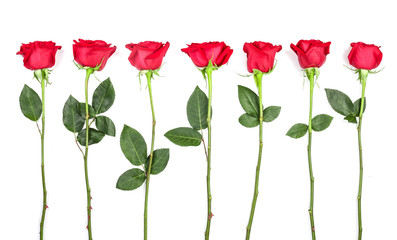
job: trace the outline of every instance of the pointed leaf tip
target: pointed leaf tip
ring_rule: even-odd
[[[169,159],[169,149],[156,149],[158,150],[154,150],[153,155],[151,169],[151,174],[155,174],[154,175],[161,173],[166,167],[168,163]],[[150,154],[145,164],[145,169],[148,169],[150,160]]]
[[[241,105],[245,112],[252,116],[260,118],[259,117],[259,98],[257,94],[255,93],[250,89],[246,87],[239,85],[238,88],[238,97]]]
[[[308,126],[307,125],[302,123],[298,123],[298,124],[293,125],[286,134],[288,136],[292,138],[296,139],[300,138],[304,136],[308,130]]]
[[[187,106],[187,114],[188,120],[190,124],[193,128],[197,130],[202,129],[206,129],[208,126],[207,122],[208,112],[208,99],[205,93],[197,86],[191,95],[188,101]]]
[[[104,113],[105,112],[113,105],[115,98],[115,91],[112,83],[109,78],[104,81],[95,89],[92,100],[92,106],[95,110],[96,114]]]
[[[266,122],[271,122],[276,119],[279,115],[281,110],[281,107],[277,106],[270,106],[265,109],[264,108],[263,115],[263,121]]]
[[[330,125],[333,119],[334,118],[326,114],[320,114],[318,115],[312,119],[312,129],[315,131],[322,131],[328,128]]]
[[[342,115],[346,116],[353,115],[354,113],[354,107],[353,103],[349,97],[347,95],[340,91],[335,89],[325,89],[327,97],[327,99],[332,108],[337,112]]]
[[[121,175],[118,180],[116,186],[118,189],[126,191],[130,191],[138,188],[146,181],[145,172],[140,169],[136,168],[132,169],[128,170]]]
[[[31,88],[27,85],[25,84],[19,98],[20,108],[24,116],[29,119],[33,121],[37,121],[41,117],[42,111],[42,102],[38,94]]]
[[[145,164],[147,156],[147,145],[144,139],[140,133],[136,130],[126,125],[124,125],[124,127],[120,136],[120,144],[122,151],[125,156],[133,165],[138,166]]]
[[[198,146],[201,144],[202,136],[198,131],[192,128],[186,127],[180,127],[171,130],[167,132],[164,136],[168,139],[175,144],[179,146]]]
[[[80,113],[79,108],[79,104],[80,104],[71,94],[65,103],[63,110],[63,123],[66,128],[70,131],[74,133],[76,133],[80,132],[83,128],[85,124],[85,119]]]

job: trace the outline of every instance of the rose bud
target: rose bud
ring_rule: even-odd
[[[358,42],[356,43],[351,43],[352,48],[348,56],[349,62],[351,65],[358,69],[362,69],[371,70],[377,67],[378,67],[382,60],[383,55],[378,46],[371,44],[366,44],[362,42]]]
[[[164,44],[160,42],[146,41],[135,44],[131,43],[126,45],[127,49],[131,50],[130,56],[128,58],[132,66],[136,67],[139,70],[155,70],[160,68],[164,57],[170,45],[169,41]]]
[[[38,70],[42,69],[51,68],[55,63],[55,56],[58,50],[61,49],[61,46],[56,46],[56,43],[49,41],[34,41],[36,42],[21,45],[20,50],[17,54],[22,55],[24,59],[23,60],[25,67],[31,70]]]
[[[219,67],[227,63],[229,59],[233,52],[233,50],[223,42],[207,42],[203,43],[192,43],[186,48],[180,49],[185,53],[191,58],[194,64],[198,67],[202,68],[208,66],[210,61],[214,66]]]
[[[258,41],[254,41],[256,42],[248,43],[248,42],[244,44],[243,50],[247,55],[247,68],[250,73],[253,73],[253,70],[256,69],[264,73],[268,73],[272,69],[274,65],[274,61],[276,53],[282,49],[282,46],[278,45],[274,45],[270,43]]]
[[[94,40],[96,41],[79,39],[78,41],[74,40],[73,49],[74,60],[79,64],[84,67],[96,68],[96,67],[100,66],[98,70],[101,71],[105,66],[108,59],[116,50],[116,46],[111,47],[111,44],[107,44],[107,43],[101,40]]]
[[[326,57],[329,53],[329,49],[331,42],[324,43],[319,40],[300,40],[297,45],[291,44],[290,46],[292,50],[296,53],[298,57],[299,63],[302,69],[311,68],[311,67],[316,68],[320,67],[325,63]]]

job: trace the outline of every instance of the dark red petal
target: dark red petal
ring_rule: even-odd
[[[159,48],[154,52],[146,58],[146,63],[150,68],[152,71],[161,67],[162,61],[170,45],[168,41],[167,43],[163,45],[163,44],[160,43],[160,48]],[[152,46],[154,46],[153,44]]]
[[[142,48],[137,45],[135,45],[130,55],[129,60],[131,64],[139,70],[149,70],[149,67],[146,65],[145,60],[151,53],[152,55],[153,50],[145,48]]]
[[[224,50],[224,44],[220,43],[215,44],[211,43],[207,43],[209,44],[203,44],[201,48],[204,53],[206,57],[206,59],[211,60],[213,64],[219,64],[219,62],[218,57],[221,55]]]
[[[219,67],[227,63],[231,55],[230,51],[232,52],[231,48],[229,46],[225,45],[224,50],[223,48],[222,52],[217,56],[218,57],[213,59],[213,63],[214,63]]]
[[[311,46],[314,42],[313,40],[300,40],[297,44],[296,46],[303,52],[307,52]]]
[[[375,68],[378,67],[381,62],[383,55],[378,46],[376,46],[372,44],[367,44],[360,42],[356,42],[358,43],[351,43],[352,48],[348,56],[349,62],[351,65],[358,69],[365,69],[370,70]]]
[[[180,50],[185,53],[190,57],[194,64],[198,67],[206,67],[208,64],[209,63],[209,59],[206,58],[206,56],[200,47],[198,47],[196,43],[192,43],[191,45],[187,45],[189,46]]]

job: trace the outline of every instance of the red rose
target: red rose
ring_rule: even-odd
[[[322,41],[318,40],[301,40],[296,44],[298,45],[291,44],[291,49],[297,54],[300,66],[304,69],[312,67],[316,67],[317,68],[321,67],[324,63],[326,59],[326,55],[330,54],[329,53],[329,49],[331,42],[329,42],[323,43]]]
[[[247,67],[249,72],[252,73],[254,68],[262,72],[267,73],[273,68],[274,64],[274,60],[276,53],[282,49],[282,46],[278,45],[274,45],[270,43],[258,41],[251,43],[245,43],[243,49],[244,52],[247,53]]]
[[[128,59],[129,59],[130,63],[139,70],[155,70],[161,67],[162,61],[171,43],[168,42],[164,44],[160,42],[144,41],[146,42],[141,42],[137,44],[127,44],[125,47],[132,51]]]
[[[84,67],[89,67],[94,68],[101,65],[98,71],[101,71],[105,66],[108,59],[116,50],[116,46],[111,47],[111,44],[107,44],[107,43],[101,40],[94,40],[96,41],[79,39],[78,41],[74,40],[73,49],[74,60],[79,64]]]
[[[23,55],[24,66],[31,70],[37,70],[47,68],[51,68],[55,63],[55,57],[57,50],[61,49],[61,46],[56,46],[55,42],[49,41],[34,41],[36,42],[21,45],[20,50],[17,54]]]
[[[180,49],[187,54],[192,60],[194,64],[198,67],[204,67],[208,66],[210,59],[214,66],[219,67],[227,63],[229,59],[233,52],[233,50],[223,42],[208,42],[204,43],[193,43],[186,48]]]
[[[378,46],[371,44],[366,44],[362,42],[358,42],[356,43],[351,43],[352,48],[348,56],[349,62],[351,65],[358,69],[363,69],[370,70],[375,68],[378,67],[381,62],[383,55]]]

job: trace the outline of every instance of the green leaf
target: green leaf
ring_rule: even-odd
[[[187,104],[187,114],[188,120],[190,124],[193,128],[197,130],[201,129],[205,129],[209,126],[207,125],[208,107],[208,99],[205,93],[197,86],[190,97]]]
[[[81,102],[83,103],[78,103],[78,110],[81,116],[81,117],[85,119],[86,117],[86,108],[85,103]],[[89,119],[90,119],[94,118],[96,114],[94,108],[90,105],[88,104]]]
[[[98,114],[106,112],[112,105],[115,99],[115,91],[113,86],[109,78],[104,81],[96,88],[94,92],[92,101],[92,105],[96,112],[96,114]]]
[[[350,115],[348,117],[347,115],[344,119],[346,120],[350,123],[357,123],[357,121],[356,116]]]
[[[114,136],[116,135],[116,131],[115,126],[112,120],[109,118],[105,116],[97,116],[95,122],[96,126],[99,131],[107,135],[115,137]]]
[[[102,140],[105,135],[104,133],[98,131],[98,130],[91,128],[89,128],[89,136],[88,145],[90,145],[98,143]],[[80,144],[80,145],[85,146],[86,144],[86,128],[83,128],[78,134],[77,139]]]
[[[354,115],[354,108],[353,104],[351,100],[347,95],[342,92],[338,90],[332,89],[325,89],[328,101],[332,108],[337,112],[345,116]]]
[[[63,123],[66,128],[70,131],[75,133],[79,132],[83,129],[85,122],[85,118],[83,118],[79,112],[79,103],[71,94],[65,103],[63,110]]]
[[[357,99],[354,103],[354,116],[359,116],[359,114],[361,106],[361,98]],[[363,113],[365,112],[366,106],[366,97],[364,97],[364,102]]]
[[[155,174],[154,175],[158,174],[163,171],[166,167],[168,163],[169,159],[169,149],[158,149],[153,152],[153,155],[151,169],[151,174]],[[145,164],[145,168],[147,172],[148,169],[150,160],[150,155],[149,155]]]
[[[192,128],[185,127],[181,127],[169,131],[163,135],[167,138],[172,142],[177,145],[182,146],[198,146],[201,144],[202,136],[200,133]]]
[[[124,125],[124,127],[120,136],[120,144],[122,151],[125,156],[133,165],[138,166],[145,164],[147,156],[147,146],[145,141],[141,134],[136,130],[126,125]]]
[[[264,108],[263,115],[263,121],[266,122],[271,122],[276,119],[279,115],[281,110],[281,107],[277,106],[270,106],[265,109]]]
[[[239,119],[240,124],[245,127],[250,128],[258,126],[260,124],[259,119],[252,116],[247,113],[246,113],[242,115],[241,115]]]
[[[299,139],[297,138],[303,137],[306,133],[308,129],[308,126],[305,124],[300,123],[293,125],[289,130],[286,135],[292,138]]]
[[[246,112],[247,113],[254,117],[258,117],[259,119],[259,99],[258,95],[248,88],[240,85],[238,87],[238,96],[240,103],[242,107]]]
[[[33,121],[37,121],[40,117],[42,112],[42,102],[38,94],[31,88],[25,84],[19,98],[20,106],[22,112],[25,117]]]
[[[138,188],[144,183],[146,179],[145,172],[140,169],[136,168],[135,168],[128,170],[122,174],[119,178],[115,187],[121,190],[133,190]]]
[[[322,131],[329,127],[333,119],[334,118],[326,114],[320,114],[318,115],[312,119],[312,129],[315,131]]]

